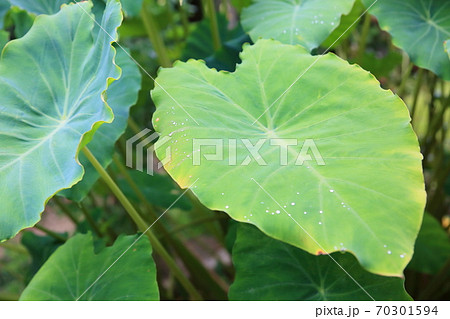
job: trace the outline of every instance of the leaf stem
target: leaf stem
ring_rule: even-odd
[[[42,231],[43,232],[59,241],[64,242],[66,242],[67,239],[57,233],[50,230],[45,227],[38,224],[37,224],[33,227],[35,228]]]
[[[415,114],[417,108],[418,100],[420,94],[422,81],[423,79],[423,75],[424,73],[422,68],[420,68],[418,72],[418,76],[414,91],[414,95],[413,102],[411,110],[411,123],[413,123]]]
[[[189,294],[192,299],[197,300],[202,300],[202,298],[195,288],[165,249],[149,228],[148,226],[128,199],[123,193],[111,177],[94,156],[87,147],[83,147],[82,152],[91,163],[113,193],[121,203],[126,211],[136,224],[139,230],[145,234],[149,239],[155,251],[160,255],[174,275]]]
[[[363,58],[366,48],[367,42],[367,38],[370,30],[371,22],[371,15],[367,12],[364,19],[363,26],[359,42],[357,57],[357,61],[361,62]]]
[[[209,17],[208,18],[210,23],[211,32],[213,41],[213,45],[214,49],[216,52],[220,50],[222,46],[221,41],[216,12],[215,7],[214,0],[202,0],[204,4],[205,10],[205,15]]]
[[[0,243],[0,247],[5,249],[13,251],[21,254],[28,255],[29,255],[29,253],[28,251],[23,245],[19,244],[15,244],[8,242],[2,242],[4,243]]]
[[[402,76],[402,78],[399,87],[397,91],[397,95],[401,97],[403,96],[405,92],[406,84],[409,78],[413,68],[413,64],[411,63],[409,63],[407,67]]]
[[[147,1],[144,0],[142,6],[141,15],[144,26],[150,41],[151,42],[156,53],[157,54],[158,60],[161,66],[168,68],[172,66],[172,63],[169,57],[167,49],[161,36],[159,28],[150,9],[148,8]]]
[[[163,223],[154,225],[161,237],[165,239],[170,246],[174,248],[175,251],[181,259],[191,275],[199,287],[206,291],[216,299],[221,300],[226,300],[226,291],[221,284],[216,281],[215,279],[198,259],[184,244],[175,237],[170,235]],[[157,220],[158,216],[154,207],[147,200],[142,192],[130,176],[126,168],[120,160],[119,156],[116,153],[113,159],[114,162],[138,197],[145,205],[148,213],[153,220]],[[188,191],[187,194],[191,194]]]

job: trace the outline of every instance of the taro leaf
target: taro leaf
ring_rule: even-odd
[[[236,241],[233,248],[232,257],[236,270],[235,282],[230,287],[229,296],[230,300],[325,300],[329,301],[346,300],[405,300],[411,300],[404,288],[404,280],[397,277],[385,277],[372,274],[364,270],[350,253],[334,253],[330,255],[313,256],[297,248],[266,236],[254,227],[249,225],[239,224]],[[350,274],[364,289],[363,291],[349,276]],[[348,274],[335,263],[337,262]]]
[[[205,61],[208,67],[220,70],[234,71],[236,64],[240,63],[239,54],[240,51],[244,42],[250,42],[249,38],[243,31],[239,24],[234,30],[228,30],[228,20],[222,15],[218,15],[218,21],[219,31],[222,42],[222,48],[217,52],[215,51],[212,37],[210,29],[210,22],[207,20],[203,20],[198,23],[194,31],[190,33],[186,43],[181,60],[186,61],[190,58],[206,60]]]
[[[432,71],[444,79],[450,80],[450,62],[442,48],[444,41],[450,37],[450,1],[446,0],[412,0],[408,1],[400,0],[378,0],[376,4],[371,8],[369,12],[377,17],[381,28],[390,33],[394,44],[405,51],[410,57],[413,63],[421,67]],[[363,0],[363,3],[367,6],[374,2],[371,0]]]
[[[127,121],[129,114],[129,109],[137,100],[141,82],[141,75],[137,66],[121,48],[117,52],[116,61],[117,65],[122,69],[122,75],[120,79],[112,83],[107,91],[107,102],[114,112],[114,122],[102,125],[96,132],[92,140],[88,145],[89,149],[96,157],[103,167],[108,167],[112,161],[115,143],[124,132],[127,126]],[[82,201],[100,176],[90,162],[86,159],[84,155],[80,154],[79,159],[85,170],[85,174],[82,181],[81,181],[70,189],[64,190],[59,194],[75,201]]]
[[[94,245],[92,235],[77,234],[54,252],[34,277],[21,295],[20,300],[76,300],[81,296],[80,300],[88,301],[95,300],[121,301],[140,300],[159,300],[159,293],[156,278],[156,270],[154,262],[151,256],[151,247],[147,238],[141,237],[129,250],[128,248],[137,240],[138,236],[120,236],[112,246],[104,248],[99,252],[94,251]],[[105,274],[88,290],[87,290],[103,273]],[[111,265],[113,265],[108,271],[104,273]]]
[[[267,234],[316,254],[323,250],[330,252],[345,249],[354,253],[365,268],[373,272],[386,275],[400,275],[412,256],[415,239],[419,230],[425,202],[425,196],[420,154],[417,139],[410,125],[410,119],[406,105],[389,91],[382,90],[374,77],[356,65],[351,65],[331,53],[318,58],[310,55],[303,47],[282,44],[273,40],[260,40],[253,46],[243,46],[242,62],[234,73],[218,72],[208,68],[200,61],[177,62],[173,68],[160,70],[157,81],[164,89],[157,87],[151,92],[157,108],[153,118],[154,127],[163,136],[156,144],[156,154],[165,164],[166,170],[182,188],[188,187],[199,177],[192,190],[204,205],[213,210],[224,210],[234,219],[255,224]],[[224,145],[222,157],[208,160],[203,156],[216,154],[216,146],[222,140]],[[258,161],[253,158],[244,143],[260,146]],[[287,158],[280,159],[281,149],[289,150]],[[200,142],[210,144],[198,151]],[[171,158],[165,157],[166,151],[171,151]],[[194,159],[201,161],[201,165],[194,164]],[[200,139],[217,139],[211,142]],[[270,143],[282,144],[284,148]],[[237,148],[232,147],[235,140]]]
[[[141,10],[142,6],[143,0],[121,0],[124,12],[127,17],[133,17],[138,16]]]
[[[21,241],[22,244],[26,247],[30,254],[32,259],[29,271],[26,275],[26,282],[28,283],[41,267],[50,256],[57,248],[63,244],[63,242],[59,240],[49,236],[41,236],[37,235],[32,232],[24,232]],[[68,236],[65,234],[60,234],[64,237]]]
[[[52,14],[57,13],[60,9],[62,5],[71,2],[70,0],[9,0],[10,3],[27,11],[38,15],[41,14]]]
[[[246,8],[242,12],[242,23],[244,30],[248,32],[253,41],[263,38],[267,39],[271,38],[289,44],[300,44],[309,49],[310,51],[316,48],[338,27],[341,15],[348,14],[351,10],[355,0],[323,0],[319,1],[315,0],[255,0],[252,5]]]
[[[86,0],[80,0],[76,1],[72,0],[35,0],[31,1],[27,0],[10,0],[10,2],[19,7],[31,13],[38,15],[42,14],[46,14],[50,15],[59,12],[62,6],[63,5],[71,3],[78,3]],[[101,24],[101,18],[103,15],[106,0],[92,0],[93,5],[92,12],[96,17],[99,24]],[[94,32],[97,33],[98,26],[94,24]]]
[[[364,6],[360,0],[356,0],[350,13],[342,16],[339,26],[335,29],[321,45],[323,47],[327,49],[331,47],[334,48],[338,46],[341,42],[347,38],[358,25],[359,18],[364,11]]]
[[[415,249],[413,257],[408,267],[422,273],[433,274],[437,273],[445,263],[450,256],[450,239],[437,220],[429,214],[425,213],[422,225],[415,245]]]
[[[3,29],[4,25],[4,18],[7,13],[8,12],[10,8],[10,3],[7,1],[9,0],[0,0],[0,29]]]
[[[104,122],[111,122],[113,118],[111,110],[104,102],[103,94],[113,79],[119,77],[121,71],[113,62],[115,51],[111,45],[111,39],[104,31],[97,35],[94,43],[92,34],[93,22],[92,17],[85,13],[90,11],[92,4],[87,2],[65,6],[57,15],[48,16],[44,15],[38,16],[31,30],[22,39],[11,41],[5,46],[0,64],[0,84],[2,93],[0,97],[0,181],[0,200],[2,204],[0,212],[0,240],[10,238],[22,229],[33,225],[39,220],[45,204],[51,196],[61,189],[70,187],[80,180],[83,174],[83,169],[77,159],[78,150],[89,141],[97,128]],[[114,37],[122,19],[119,1],[110,0],[106,8],[103,28]]]

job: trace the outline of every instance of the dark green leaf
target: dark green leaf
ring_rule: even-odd
[[[243,10],[242,15],[242,24],[245,31],[247,31],[254,42],[260,38],[269,39],[274,39],[287,44],[299,44],[305,47],[311,51],[316,48],[338,27],[341,16],[350,12],[353,6],[355,0],[323,0],[319,1],[311,0],[255,0],[251,5]]]
[[[232,256],[236,271],[235,282],[230,286],[229,296],[231,300],[326,300],[330,301],[343,300],[402,300],[411,300],[404,288],[404,283],[402,278],[377,276],[362,269],[355,258],[350,253],[334,253],[330,255],[314,256],[302,250],[266,236],[254,227],[249,225],[242,224],[238,226],[237,238],[233,248]]]
[[[378,0],[370,10],[370,13],[376,16],[379,22],[381,28],[391,34],[393,43],[408,53],[413,63],[423,68],[429,69],[446,80],[450,80],[450,61],[442,48],[444,41],[450,37],[450,1],[446,0]],[[374,2],[371,0],[363,0],[363,3],[367,6]]]
[[[159,300],[159,294],[156,279],[156,270],[154,262],[151,256],[151,247],[146,237],[128,236],[122,236],[118,238],[112,247],[103,248],[99,253],[94,253],[93,240],[90,234],[85,235],[79,234],[69,240],[54,253],[41,268],[21,295],[21,300],[103,300],[114,301],[147,300]],[[88,289],[102,274],[104,274],[92,287]]]
[[[219,32],[222,42],[222,47],[217,53],[214,49],[213,41],[211,33],[209,20],[204,20],[198,23],[194,31],[192,31],[187,39],[186,46],[183,51],[183,55],[181,60],[186,61],[191,58],[198,59],[204,59],[209,68],[214,68],[221,70],[234,71],[236,64],[240,63],[239,53],[240,53],[243,43],[250,42],[250,39],[244,32],[239,24],[234,30],[228,30],[228,20],[223,16],[219,14],[218,19]]]
[[[437,273],[445,263],[450,256],[450,241],[449,237],[435,218],[429,214],[425,213],[421,229],[415,244],[415,251],[412,259],[408,267],[422,273],[433,274]]]

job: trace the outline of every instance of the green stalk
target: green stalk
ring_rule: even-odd
[[[220,36],[217,17],[214,2],[214,0],[202,0],[204,4],[205,10],[205,14],[208,18],[210,22],[211,34],[212,34],[214,51],[215,50],[216,51],[220,50],[222,46]]]
[[[72,212],[68,209],[66,205],[62,203],[58,196],[54,196],[53,198],[53,202],[60,208],[63,213],[64,213],[77,225],[79,224],[78,220],[73,216]]]
[[[149,228],[150,228],[141,217],[135,208],[106,171],[87,147],[83,147],[82,152],[91,163],[116,197],[119,200],[126,211],[136,224],[139,230],[145,234],[149,239],[154,249],[162,258],[178,280],[193,300],[202,300],[202,298],[195,288],[181,270],[156,237]]]
[[[29,254],[28,250],[22,245],[20,244],[15,244],[8,242],[2,242],[4,243],[0,243],[0,247],[18,253],[26,255],[30,255]]]
[[[161,235],[174,249],[181,259],[195,281],[204,291],[211,292],[215,299],[226,300],[227,296],[226,293],[226,289],[223,284],[218,284],[211,274],[204,266],[192,253],[187,247],[175,237],[171,236],[169,232],[162,223],[155,224],[155,226]],[[143,202],[147,209],[148,214],[156,221],[158,217],[154,208],[147,200],[142,192],[130,176],[126,168],[120,160],[117,154],[113,158],[114,162],[140,200]]]
[[[359,41],[359,47],[357,55],[357,60],[361,62],[365,52],[367,43],[367,39],[370,29],[371,19],[371,15],[368,13],[366,13],[365,18],[363,24],[362,32]]]
[[[183,39],[185,39],[188,37],[189,33],[189,20],[188,15],[185,9],[184,8],[184,1],[183,4],[180,5],[179,10],[180,17],[182,24],[184,33],[183,35]]]
[[[141,15],[145,29],[154,49],[157,54],[158,60],[161,66],[167,68],[172,66],[172,63],[169,57],[167,49],[161,36],[159,28],[156,21],[154,19],[153,15],[147,5],[147,1],[144,1],[142,6]]]
[[[414,97],[412,106],[411,111],[411,122],[413,122],[416,110],[421,89],[422,82],[424,73],[422,68],[420,68],[418,72],[418,76],[416,84],[414,90]]]
[[[411,63],[409,63],[407,67],[402,76],[401,82],[397,91],[398,92],[397,95],[401,97],[403,96],[405,92],[406,84],[409,78],[413,68],[413,64]]]
[[[50,230],[45,227],[38,224],[37,224],[33,227],[35,228],[42,231],[43,232],[59,241],[64,242],[66,242],[66,238],[58,234],[57,233]]]

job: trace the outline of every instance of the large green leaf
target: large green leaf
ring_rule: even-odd
[[[430,70],[446,80],[450,80],[450,62],[442,48],[444,41],[450,37],[450,1],[446,0],[378,0],[374,6],[370,9],[370,13],[376,16],[382,29],[390,33],[394,44],[407,52],[413,63],[419,66]],[[371,0],[362,0],[367,7],[374,2]]]
[[[56,250],[33,278],[20,297],[21,300],[98,300],[119,301],[142,300],[159,300],[159,293],[156,278],[156,268],[151,255],[151,246],[146,237],[120,236],[112,247],[107,247],[98,252],[94,252],[93,240],[90,234],[84,235],[78,234]]]
[[[327,48],[331,47],[335,48],[336,47],[351,34],[354,29],[358,26],[358,22],[361,15],[364,12],[365,8],[361,1],[362,0],[355,0],[352,10],[347,14],[342,16],[339,26],[335,29],[321,45],[322,47]]]
[[[0,0],[0,29],[3,29],[4,23],[4,18],[6,14],[9,11],[10,7],[10,3],[7,1],[9,0]]]
[[[122,75],[120,79],[112,83],[106,92],[108,104],[114,112],[114,122],[102,125],[96,132],[92,140],[88,145],[90,150],[101,164],[106,168],[111,164],[116,142],[126,129],[130,108],[137,100],[141,84],[141,75],[137,66],[123,50],[119,49],[117,52],[116,61],[117,65],[122,69]],[[83,154],[80,154],[79,159],[85,170],[85,174],[82,181],[81,181],[68,190],[63,190],[60,194],[75,201],[82,201],[100,176],[92,165]]]
[[[157,87],[151,92],[157,108],[153,118],[154,127],[163,136],[157,143],[156,154],[162,160],[167,160],[166,151],[170,146],[171,158],[165,165],[167,171],[184,189],[199,178],[192,190],[202,203],[214,210],[223,210],[236,220],[255,224],[267,234],[316,254],[324,250],[330,252],[345,249],[354,253],[365,268],[373,272],[388,275],[400,275],[412,256],[415,239],[420,227],[425,200],[425,194],[420,155],[417,139],[411,127],[408,111],[403,102],[389,91],[382,90],[374,77],[357,66],[349,64],[331,53],[320,57],[311,56],[303,47],[282,44],[272,40],[260,40],[253,46],[246,45],[241,56],[243,62],[234,73],[218,72],[208,68],[200,61],[177,62],[173,68],[160,70],[157,81],[164,89]],[[221,139],[225,145],[222,160],[206,160],[203,155],[215,153],[215,146],[193,148],[194,140],[205,139]],[[259,154],[265,162],[260,165],[250,156],[243,142],[254,144],[263,141]],[[286,164],[280,161],[280,147],[269,143],[289,144],[293,142],[298,144],[290,147]],[[297,158],[304,143],[312,147],[311,139],[317,149],[305,149],[303,166]],[[234,149],[237,154],[236,166],[230,162]],[[201,156],[202,165],[194,165],[193,158]],[[237,148],[229,147],[235,139]],[[321,163],[318,151],[325,163]]]
[[[450,241],[449,237],[437,220],[427,212],[424,216],[423,223],[416,241],[414,255],[408,267],[423,273],[432,274],[437,273],[450,257]]]
[[[225,16],[219,14],[218,19],[218,24],[220,36],[222,43],[222,48],[217,51],[214,48],[212,36],[210,28],[210,24],[209,20],[205,19],[198,23],[193,31],[189,35],[186,41],[186,47],[184,48],[181,60],[186,61],[191,58],[198,59],[203,59],[209,67],[221,70],[234,71],[236,64],[240,63],[239,54],[241,50],[243,43],[250,42],[249,38],[243,31],[240,25],[231,30],[228,29],[228,22]]]
[[[288,244],[269,238],[252,226],[241,224],[238,228],[236,241],[233,247],[232,256],[236,271],[235,282],[230,286],[229,296],[231,300],[326,300],[330,301],[343,300],[402,300],[411,300],[404,288],[404,280],[397,277],[385,277],[372,274],[362,269],[355,258],[350,254],[334,253],[330,255],[314,256]]]
[[[2,205],[0,211],[0,240],[10,238],[22,229],[33,225],[38,221],[48,199],[60,189],[70,187],[80,180],[83,174],[83,169],[77,159],[78,150],[88,142],[97,128],[104,122],[110,122],[114,118],[111,110],[105,103],[102,94],[114,78],[120,77],[120,70],[113,62],[115,51],[110,44],[112,40],[104,31],[98,34],[94,43],[92,31],[93,23],[92,16],[87,14],[93,5],[88,2],[65,6],[58,14],[51,16],[42,15],[38,16],[32,28],[23,38],[10,42],[5,46],[0,64],[0,142],[0,201]],[[105,12],[102,26],[111,36],[116,37],[116,29],[120,24],[122,19],[119,1],[110,0]]]
[[[141,10],[142,6],[143,0],[121,0],[122,4],[125,14],[127,17],[131,17],[138,16]],[[168,1],[170,0],[166,0]]]
[[[318,47],[339,25],[341,15],[348,14],[351,10],[355,0],[323,0],[319,1],[315,0],[255,0],[251,6],[243,9],[242,14],[242,23],[244,30],[248,32],[253,41],[263,38],[269,39],[270,38],[289,44],[300,44],[311,50]]]
[[[19,7],[27,11],[38,15],[41,14],[52,14],[57,13],[60,9],[62,5],[71,2],[70,0],[8,0],[11,4]]]

